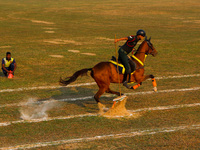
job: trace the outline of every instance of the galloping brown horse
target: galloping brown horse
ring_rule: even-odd
[[[65,86],[75,81],[79,76],[87,74],[88,71],[91,71],[91,75],[96,82],[99,88],[98,92],[96,93],[94,97],[98,104],[101,95],[106,92],[120,96],[120,92],[112,91],[109,87],[111,82],[112,83],[122,83],[123,79],[123,74],[119,75],[120,80],[118,80],[118,73],[116,67],[110,62],[100,62],[92,68],[88,68],[80,70],[76,72],[70,77],[69,77],[64,80],[60,77],[60,84]],[[135,89],[141,85],[143,81],[144,81],[149,78],[152,78],[152,82],[154,87],[154,91],[157,91],[155,79],[153,75],[144,75],[144,62],[147,55],[150,54],[154,57],[157,53],[157,52],[150,40],[145,39],[139,47],[135,54],[129,58],[131,59],[136,63],[137,67],[135,72],[131,76],[131,80],[129,81],[139,83],[129,89]]]

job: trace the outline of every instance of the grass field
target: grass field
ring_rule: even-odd
[[[181,0],[146,1],[116,0],[104,0],[100,1],[94,0],[42,0],[17,0],[0,0],[0,58],[5,57],[5,53],[10,50],[18,65],[14,79],[8,80],[0,72],[0,148],[17,147],[21,145],[32,144],[34,149],[157,149],[200,149],[200,143],[200,109],[199,105],[189,107],[190,104],[199,104],[200,95],[199,90],[200,80],[199,76],[200,56],[200,2],[196,0],[191,1]],[[81,98],[94,96],[98,89],[97,85],[73,87],[58,87],[58,83],[60,76],[64,77],[72,75],[76,71],[85,68],[90,68],[99,62],[108,60],[115,54],[114,39],[115,33],[118,38],[134,35],[138,29],[144,29],[148,37],[152,36],[152,42],[158,53],[157,57],[148,56],[145,65],[145,74],[152,74],[157,77],[168,78],[157,80],[158,88],[158,93],[146,94],[152,90],[152,85],[150,80],[143,82],[142,86],[134,91],[122,88],[123,93],[147,92],[143,94],[130,95],[126,104],[126,108],[133,111],[139,109],[156,107],[158,109],[137,112],[138,118],[130,118],[110,119],[98,116],[90,116],[80,117],[79,115],[99,113],[95,100],[90,98],[82,99]],[[16,121],[20,121],[20,111],[24,106],[18,104],[26,101],[31,98],[47,102],[51,99],[59,100],[63,99],[80,98],[79,100],[69,101],[70,100],[57,101],[56,106],[48,112],[49,117],[56,117],[77,116],[67,119],[58,119],[36,122],[13,123],[2,127],[1,123]],[[35,143],[42,143],[63,140],[65,142],[36,148]],[[87,76],[78,79],[74,84],[95,82],[91,77]],[[111,108],[113,97],[102,97],[101,102]],[[25,88],[40,87],[44,86],[55,87],[42,89],[29,90]],[[122,133],[127,134],[135,131],[137,135],[117,136]],[[111,89],[118,90],[118,85],[112,84]],[[165,106],[170,109],[158,110],[161,106]],[[78,50],[76,54],[69,50]],[[184,75],[195,75],[191,77],[184,77]],[[13,92],[4,91],[13,88]],[[171,108],[177,105],[185,107]],[[115,136],[102,138],[111,134]],[[18,91],[20,87],[26,90]],[[103,137],[95,140],[96,136]],[[141,131],[144,135],[138,135]],[[124,44],[120,41],[119,45]],[[89,55],[84,53],[94,54]],[[56,57],[51,55],[61,56]]]

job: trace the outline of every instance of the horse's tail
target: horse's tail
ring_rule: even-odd
[[[60,78],[60,82],[59,80],[60,85],[65,86],[66,86],[71,83],[75,81],[79,76],[83,76],[88,74],[87,73],[88,71],[92,71],[92,68],[85,68],[87,69],[82,69],[76,72],[70,77],[68,77],[64,79]]]

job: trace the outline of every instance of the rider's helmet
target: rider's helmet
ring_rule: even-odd
[[[144,30],[141,29],[137,31],[136,35],[140,35],[144,37],[146,36],[146,34]]]

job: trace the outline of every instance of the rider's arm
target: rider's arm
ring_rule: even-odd
[[[115,43],[119,41],[126,40],[128,40],[128,37],[124,37],[126,38],[115,39]]]

